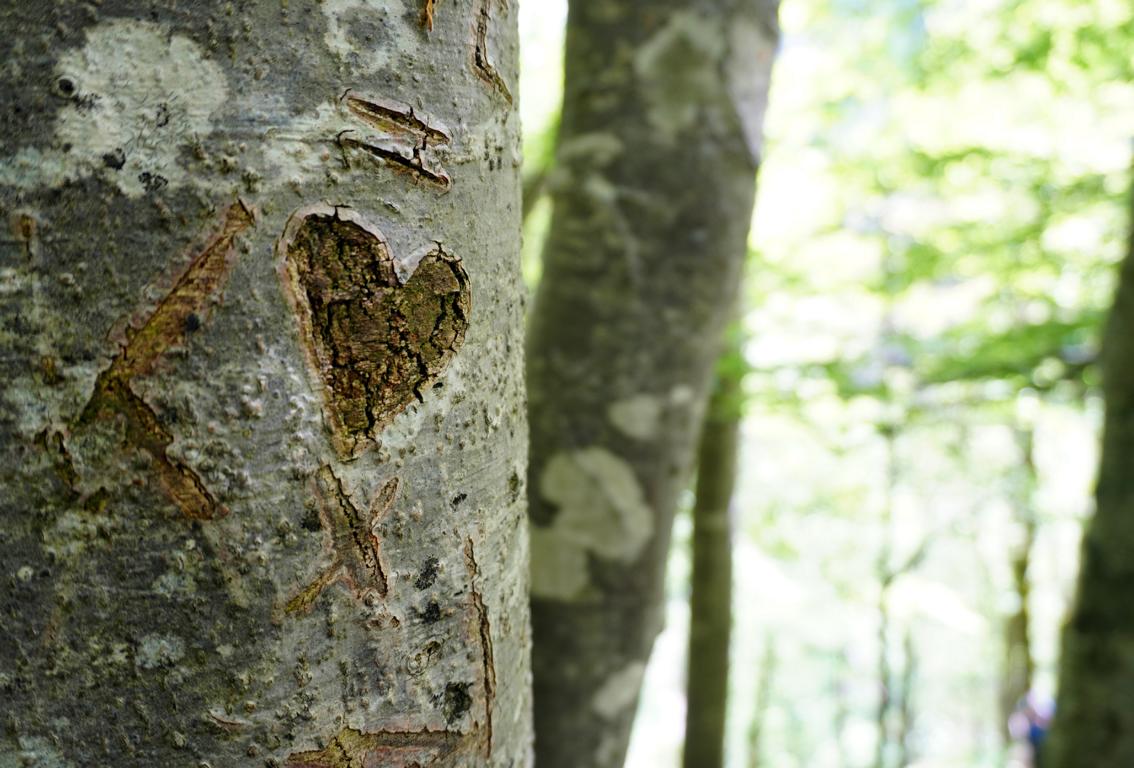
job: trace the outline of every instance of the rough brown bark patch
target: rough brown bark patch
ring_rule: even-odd
[[[356,456],[377,434],[436,380],[463,342],[471,307],[469,281],[459,259],[438,246],[402,266],[413,270],[411,276],[403,279],[382,233],[351,210],[319,205],[295,213],[280,242],[282,281],[300,326],[312,371],[322,382],[326,416],[340,456]]]

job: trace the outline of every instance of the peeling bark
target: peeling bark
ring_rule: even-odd
[[[678,0],[644,3],[609,1],[571,3],[566,35],[566,92],[556,160],[546,183],[554,204],[542,278],[530,320],[528,368],[532,446],[529,481],[532,528],[534,659],[537,763],[543,768],[622,765],[642,674],[662,618],[663,569],[676,497],[687,481],[719,339],[731,309],[751,215],[761,122],[777,32],[775,3],[759,1]]]
[[[0,765],[102,766],[517,766],[530,764],[526,515],[522,481],[528,438],[523,403],[519,145],[517,113],[469,65],[482,13],[476,0],[448,0],[423,30],[420,3],[397,9],[365,0],[290,0],[221,5],[159,0],[139,18],[136,2],[61,0],[52,4],[0,3],[4,29],[0,101],[16,106],[0,118],[0,199],[9,228],[0,244],[0,619]],[[516,8],[493,6],[484,34],[501,81],[515,80]]]

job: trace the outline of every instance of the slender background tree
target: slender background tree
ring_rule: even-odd
[[[734,323],[726,333],[725,348],[717,364],[715,379],[702,428],[697,454],[697,470],[692,511],[692,532],[689,647],[687,655],[685,736],[682,761],[685,768],[713,768],[725,765],[732,613],[732,552],[735,509],[732,503],[736,481],[743,410],[743,382],[746,366],[743,355],[744,334]]]
[[[1134,550],[1134,523],[1129,502],[1134,450],[1131,441],[1134,413],[1134,197],[1132,193],[1130,249],[1121,269],[1116,295],[1103,339],[1101,355],[1102,387],[1106,411],[1094,516],[1085,530],[1077,594],[1063,636],[1056,718],[1049,746],[1045,748],[1045,765],[1061,768],[1084,765],[1085,760],[1100,768],[1116,768],[1134,763],[1134,664],[1130,652],[1134,630],[1134,613],[1130,608],[1130,596],[1134,587],[1134,565],[1129,554]]]

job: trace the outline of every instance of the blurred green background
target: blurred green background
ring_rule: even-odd
[[[1035,691],[1053,694],[1059,630],[1074,584],[1082,522],[1090,513],[1101,411],[1092,363],[1126,235],[1125,201],[1134,128],[1134,7],[1126,0],[785,0],[750,249],[746,298],[745,411],[736,521],[736,582],[729,732],[729,766],[812,767],[892,764],[931,767],[1013,765],[1018,756],[1004,731],[1023,624]],[[684,657],[688,626],[688,516],[680,515],[669,570],[670,608],[649,668],[627,765],[633,768],[663,768],[679,764],[684,711]],[[554,168],[554,143],[562,86],[563,0],[521,2],[522,81],[525,169],[532,191]],[[525,275],[534,286],[551,206],[535,198],[525,226]],[[891,735],[879,755],[879,721]]]

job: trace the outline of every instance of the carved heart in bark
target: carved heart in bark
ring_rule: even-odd
[[[436,245],[396,262],[382,233],[352,209],[316,204],[293,213],[277,246],[282,284],[296,317],[310,367],[321,385],[325,414],[337,452],[344,457],[356,457],[407,405],[423,396],[463,343],[471,306],[468,277],[459,258]]]

